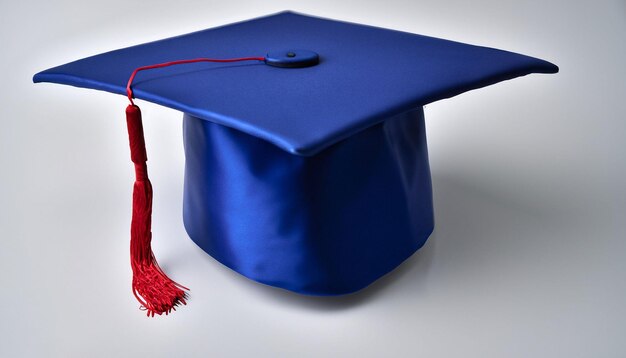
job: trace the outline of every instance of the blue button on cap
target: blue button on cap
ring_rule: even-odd
[[[289,50],[285,51],[280,51],[268,53],[265,59],[265,63],[270,66],[288,68],[297,68],[308,67],[316,65],[319,63],[319,55],[313,51],[305,50]]]

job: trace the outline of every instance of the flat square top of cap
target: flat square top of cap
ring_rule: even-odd
[[[548,62],[519,54],[386,29],[307,16],[290,12],[273,15],[109,52],[62,65],[36,74],[34,82],[52,82],[112,92],[125,95],[127,82],[132,71],[138,67],[177,60],[202,57],[221,58],[264,56],[268,53],[297,50],[308,50],[319,54],[320,64],[303,68],[282,68],[270,66],[260,61],[233,63],[204,63],[188,64],[140,72],[133,83],[134,97],[163,105],[264,139],[291,153],[302,155],[312,155],[335,143],[396,114],[470,90],[531,73],[555,73],[559,68]]]

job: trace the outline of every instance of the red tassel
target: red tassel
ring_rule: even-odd
[[[131,264],[133,272],[132,288],[135,296],[141,305],[140,309],[147,311],[148,316],[167,314],[177,306],[186,303],[188,289],[170,279],[160,268],[151,249],[151,223],[152,201],[152,189],[147,172],[147,158],[140,109],[134,103],[132,85],[134,78],[140,71],[177,65],[201,62],[214,62],[221,63],[245,61],[264,61],[265,57],[244,57],[224,59],[200,58],[174,61],[139,67],[134,70],[130,76],[126,88],[127,94],[130,104],[126,110],[127,121],[131,154],[131,159],[135,165],[136,179],[133,192],[133,210],[131,226]]]
[[[187,288],[171,280],[160,268],[151,249],[151,240],[152,188],[147,172],[147,157],[143,132],[140,108],[131,104],[126,109],[126,113],[131,153],[131,159],[135,166],[136,179],[134,184],[133,197],[133,207],[131,227],[131,241],[130,248],[133,276],[132,285],[133,293],[141,305],[140,309],[146,310],[148,316],[167,314],[181,304],[186,304],[187,294]]]

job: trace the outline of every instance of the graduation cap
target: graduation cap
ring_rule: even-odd
[[[183,218],[186,231],[196,244],[221,263],[252,280],[304,294],[317,295],[341,295],[362,289],[400,264],[424,244],[433,229],[432,195],[422,105],[471,90],[532,73],[555,73],[559,69],[549,62],[510,52],[385,29],[286,12],[101,54],[42,71],[34,76],[34,82],[51,82],[106,91],[127,96],[131,103],[126,112],[131,151],[136,173],[131,228],[131,256],[134,294],[149,315],[166,313],[179,304],[185,303],[187,289],[167,277],[159,267],[150,248],[152,192],[146,169],[146,153],[139,109],[133,99],[146,100],[184,112],[183,132],[186,161],[185,165]]]

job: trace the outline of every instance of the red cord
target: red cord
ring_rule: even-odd
[[[226,63],[230,62],[253,61],[264,61],[266,57],[244,57],[240,58],[217,59],[211,58],[200,58],[174,61],[144,66],[139,67],[134,70],[131,75],[128,81],[126,88],[127,95],[130,103],[134,105],[133,98],[133,92],[131,86],[134,79],[138,72],[145,70],[152,69],[167,67],[174,65],[194,63],[203,62]]]
[[[134,295],[141,305],[141,309],[147,311],[148,316],[168,314],[178,306],[186,303],[188,289],[169,278],[159,266],[151,248],[152,235],[151,228],[152,204],[153,190],[147,174],[147,159],[140,107],[134,105],[131,85],[138,72],[145,70],[166,67],[174,65],[201,62],[233,62],[259,60],[264,61],[265,57],[245,57],[243,58],[217,59],[203,58],[175,61],[139,67],[132,72],[126,87],[128,98],[131,104],[126,108],[126,113],[131,154],[131,159],[135,167],[136,178],[133,191],[133,211],[131,223],[131,240],[130,247],[131,265],[133,273],[132,288]]]

